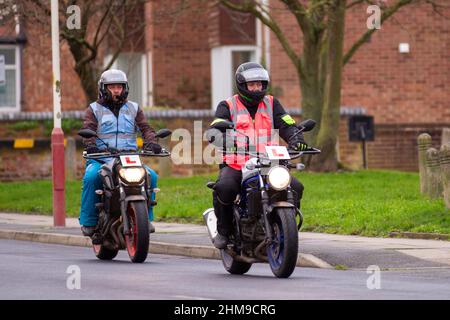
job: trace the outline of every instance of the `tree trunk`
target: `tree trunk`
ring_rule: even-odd
[[[67,40],[71,52],[76,62],[74,69],[78,75],[85,95],[89,102],[97,100],[98,94],[97,81],[98,75],[96,74],[98,69],[97,67],[92,65],[95,61],[95,59],[90,60],[86,61],[86,57],[91,56],[91,52],[75,40]]]
[[[336,146],[339,129],[341,94],[341,84],[343,49],[345,18],[346,0],[336,0],[333,7],[330,10],[327,45],[327,65],[324,89],[323,106],[319,132],[317,138],[317,145],[322,151],[321,155],[315,156],[310,166],[311,169],[321,171],[333,171],[337,170],[337,161]]]
[[[319,78],[320,68],[320,42],[314,41],[310,39],[305,34],[303,58],[301,59],[302,71],[298,70],[298,74],[300,83],[300,87],[302,98],[302,119],[312,119],[316,121],[317,125],[314,130],[305,134],[305,138],[310,145],[315,145],[320,126],[320,121],[322,117],[322,109],[317,107],[323,105],[323,96],[320,89],[320,82]]]
[[[75,70],[79,76],[82,84],[83,90],[89,102],[96,101],[98,97],[98,93],[97,76],[94,71],[96,68],[92,67],[87,63],[75,68]]]

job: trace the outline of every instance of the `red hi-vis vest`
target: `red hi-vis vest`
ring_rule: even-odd
[[[238,95],[235,95],[227,100],[230,112],[232,122],[234,123],[235,129],[249,136],[250,140],[250,151],[265,152],[265,146],[272,144],[271,137],[273,133],[274,126],[273,115],[273,96],[265,96],[263,100],[259,103],[254,121],[244,104],[238,99]],[[222,158],[226,164],[236,170],[241,170],[242,167],[249,158],[249,156],[243,155],[227,154]],[[238,150],[245,147],[246,139],[242,134],[237,133],[235,137]],[[227,139],[231,138],[227,133]]]

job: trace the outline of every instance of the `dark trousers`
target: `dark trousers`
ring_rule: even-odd
[[[219,233],[226,236],[230,235],[232,228],[233,207],[233,203],[241,188],[242,173],[240,170],[236,170],[228,166],[225,166],[220,169],[220,173],[213,192],[213,204],[216,216],[217,216],[217,228]],[[292,177],[291,183],[291,187],[293,191],[296,205],[299,209],[300,206],[300,202],[303,193],[304,187],[296,178]]]

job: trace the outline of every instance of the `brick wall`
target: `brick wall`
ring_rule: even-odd
[[[402,124],[389,124],[377,125],[375,129],[376,140],[368,143],[367,154],[369,168],[388,169],[392,169],[408,171],[418,171],[418,161],[417,138],[421,133],[427,133],[431,135],[433,147],[439,150],[441,142],[442,129],[450,126],[440,123],[426,125]]]
[[[405,6],[373,36],[368,44],[363,45],[344,69],[342,93],[342,106],[363,106],[369,114],[374,115],[376,123],[431,123],[437,121],[450,121],[450,91],[445,89],[450,81],[450,20],[433,13],[428,4]],[[144,12],[149,22],[144,35],[143,48],[153,51],[153,68],[155,104],[177,106],[189,108],[208,108],[210,104],[210,48],[215,45],[248,43],[228,25],[233,21],[228,12],[207,5],[178,12],[179,0],[170,2],[159,0],[147,4]],[[23,50],[23,86],[22,99],[23,111],[37,111],[52,110],[50,24],[39,28],[26,23],[22,26],[28,41]],[[294,68],[275,37],[271,33],[271,72],[272,84],[278,91],[281,102],[288,107],[298,107],[301,101],[298,78]],[[73,69],[74,63],[67,46],[63,44],[61,50],[62,104],[63,110],[83,109],[87,104],[77,76]],[[348,12],[346,24],[346,50],[366,29],[367,14],[363,5]],[[273,14],[298,53],[301,52],[301,32],[290,32],[298,29],[295,19],[274,1]],[[252,41],[254,37],[253,19],[242,17],[243,25]],[[409,42],[412,50],[409,54],[398,54],[399,42]]]
[[[417,123],[450,122],[450,91],[446,89],[450,80],[450,19],[444,18],[433,12],[428,4],[406,6],[401,9],[393,19],[384,24],[381,29],[374,33],[369,43],[362,46],[344,68],[342,87],[342,105],[364,107],[369,115],[374,115],[376,123]],[[271,33],[271,66],[272,84],[282,89],[281,101],[288,106],[299,106],[301,99],[298,77],[290,61],[275,36]],[[345,51],[367,30],[366,25],[367,14],[365,6],[357,6],[347,13],[345,40]],[[280,6],[271,10],[297,51],[301,53],[301,32],[291,32],[299,29],[292,15]],[[398,44],[407,41],[410,45],[410,53],[402,54],[398,52]],[[450,8],[444,14],[450,15]]]
[[[21,180],[51,178],[51,152],[50,145],[38,147],[31,149],[15,149],[3,147],[0,142],[0,181]],[[203,163],[197,164],[180,164],[175,165],[169,158],[143,158],[144,162],[154,168],[157,172],[163,176],[169,175],[176,176],[189,176],[208,173],[217,173],[217,164],[207,165]],[[173,131],[180,128],[186,129],[190,134],[192,138],[191,149],[191,159],[193,163],[194,159],[194,148],[198,148],[198,144],[194,138],[195,133],[199,138],[206,131],[212,119],[211,117],[205,117],[196,119],[182,118],[158,119],[154,119],[150,122],[156,129],[166,127]],[[346,128],[348,120],[346,116],[341,117],[341,130],[339,139],[340,159],[345,167],[356,169],[362,166],[360,147],[358,143],[348,142]],[[82,149],[78,148],[76,153],[77,177],[81,178],[84,171],[84,161],[82,157]],[[31,131],[24,131],[20,137],[23,138],[49,138],[42,135],[42,130],[35,129]],[[182,140],[170,141],[170,138],[160,142],[163,144],[168,144],[169,149],[174,150],[175,145],[179,145]],[[195,132],[194,121],[201,121],[202,132]],[[70,136],[77,138],[75,131],[66,134],[66,138]],[[202,153],[208,144],[206,141],[202,141]],[[6,133],[0,130],[0,137],[5,138]],[[295,116],[296,120],[301,121],[300,117]]]
[[[426,125],[396,124],[376,125],[375,132],[376,141],[367,143],[367,160],[369,169],[392,169],[408,171],[418,171],[417,144],[418,135],[425,132],[431,134],[433,141],[433,147],[440,148],[442,130],[446,124]],[[51,177],[51,153],[50,146],[31,149],[17,149],[0,147],[0,181],[38,179]],[[362,143],[348,141],[348,116],[342,116],[340,122],[338,153],[339,161],[344,168],[359,169],[363,168],[362,153]],[[146,158],[142,160],[164,176],[168,175],[177,176],[190,176],[200,174],[217,172],[217,165],[193,164],[174,165],[169,158]],[[189,131],[194,138],[194,121],[202,121],[203,134],[209,125],[211,118],[192,119],[180,118],[172,119],[158,119],[158,128],[167,127],[173,130],[183,128]],[[81,178],[84,171],[84,161],[82,157],[82,149],[77,149],[77,177]],[[168,142],[170,151],[182,140],[176,141],[164,140],[160,143]],[[39,135],[39,130],[25,133],[21,137],[29,137],[35,134]],[[203,149],[207,146],[207,142],[203,141]],[[195,146],[195,140],[191,146],[193,151]],[[294,117],[298,121],[302,120],[298,117]],[[194,155],[192,150],[191,156],[193,160]]]
[[[52,63],[50,17],[47,24],[43,24],[38,22],[24,20],[21,26],[27,41],[22,50],[22,95],[21,99],[22,111],[26,112],[47,111],[51,111],[53,107],[52,84]],[[75,63],[67,43],[62,40],[60,48],[61,96],[62,111],[77,110],[82,110],[86,108],[89,102],[87,100],[83,90],[78,76],[74,69]],[[144,27],[141,32],[137,32],[125,42],[124,51],[143,51],[145,46]],[[136,30],[137,21],[141,20],[145,12],[143,9],[134,13],[137,19],[128,19],[131,21],[129,26],[130,30]],[[100,66],[106,53],[105,48],[100,46],[98,53],[96,63]],[[88,34],[92,39],[95,34],[95,30],[91,30]]]
[[[0,181],[43,179],[51,178],[51,171],[52,165],[50,144],[43,146],[44,143],[40,143],[39,146],[29,149],[15,149],[8,147],[1,143],[2,139],[11,139],[11,135],[9,135],[7,130],[0,129]],[[143,162],[155,169],[159,174],[177,176],[190,176],[198,174],[217,172],[217,165],[193,164],[187,164],[173,165],[170,158],[147,157],[142,158]],[[205,132],[213,118],[190,119],[186,118],[171,118],[169,119],[153,119],[150,123],[156,130],[160,128],[168,128],[173,131],[177,129],[186,129],[194,138],[194,121],[202,121],[202,132]],[[23,131],[14,137],[19,138],[49,139],[49,137],[44,135],[42,128],[37,128],[27,131]],[[82,148],[78,147],[76,154],[77,177],[81,178],[84,172],[84,160],[82,157]],[[168,145],[169,151],[183,140],[170,141],[170,137],[160,141],[161,144]],[[76,129],[72,132],[66,133],[65,138],[72,137],[79,139],[76,135]],[[191,150],[191,158],[194,159],[194,153],[195,141],[192,139]],[[203,141],[203,148],[209,144],[205,141]]]
[[[361,47],[344,69],[342,89],[342,106],[364,106],[367,114],[375,116],[376,132],[376,141],[368,144],[368,160],[370,168],[397,168],[405,170],[417,170],[415,140],[422,127],[437,137],[443,126],[450,126],[450,90],[446,90],[450,81],[450,20],[435,14],[427,4],[405,6],[371,38],[369,43]],[[145,15],[150,22],[145,31],[145,50],[152,51],[155,104],[187,108],[210,108],[210,48],[217,45],[242,43],[243,39],[230,39],[233,34],[224,21],[230,18],[221,10],[213,10],[210,5],[177,12],[180,1],[165,1],[159,0],[146,3]],[[50,111],[52,105],[50,31],[50,23],[41,29],[25,23],[23,29],[27,36],[27,42],[23,50],[23,78],[22,99],[23,111]],[[271,79],[280,101],[287,107],[299,107],[301,99],[297,74],[276,38],[271,33]],[[62,110],[83,110],[87,103],[77,76],[73,69],[74,63],[67,46],[63,44],[61,50]],[[345,50],[366,30],[367,13],[364,6],[358,6],[347,13]],[[360,145],[356,143],[346,143],[344,138],[347,134],[346,120],[342,119],[340,130],[339,159],[345,164],[356,167],[362,162]],[[301,52],[301,34],[293,17],[274,2],[273,14],[278,20],[297,52]],[[407,54],[399,54],[398,47],[399,42],[409,42],[412,51]],[[248,27],[253,22],[246,20]]]
[[[52,84],[52,61],[50,24],[38,28],[28,23],[24,23],[23,28],[27,38],[27,42],[22,51],[22,61],[23,65],[22,72],[23,77],[22,86],[22,111],[28,112],[45,111],[51,111],[53,107]],[[78,77],[73,68],[75,63],[69,51],[67,44],[63,43],[61,47],[60,55],[61,67],[61,86],[62,106],[63,110],[78,110],[83,109],[88,105]]]
[[[450,81],[450,19],[446,19],[433,12],[429,5],[421,4],[401,9],[394,20],[382,27],[381,32],[374,34],[369,45],[363,47],[355,55],[352,63],[345,68],[343,94],[343,105],[350,105],[360,104],[366,108],[370,114],[374,114],[376,123],[417,123],[450,122],[450,91],[445,89]],[[365,24],[365,17],[364,12],[353,13],[347,28],[348,39],[347,44],[355,40],[354,35],[360,34]],[[398,52],[398,45],[402,42],[410,43],[410,53],[402,54]]]
[[[152,5],[153,29],[153,80],[156,105],[169,105],[174,107],[189,106],[188,108],[209,108],[211,95],[210,82],[210,50],[208,40],[208,6],[189,9],[177,12],[179,1],[170,2],[158,0]]]

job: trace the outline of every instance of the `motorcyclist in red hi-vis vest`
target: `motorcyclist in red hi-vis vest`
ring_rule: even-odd
[[[247,135],[250,139],[249,151],[265,152],[265,145],[277,145],[276,133],[287,142],[290,149],[301,151],[308,147],[304,140],[302,133],[298,133],[299,129],[295,125],[295,120],[287,114],[280,102],[272,96],[266,95],[269,83],[269,74],[259,63],[248,62],[240,65],[236,70],[235,81],[238,93],[230,98],[220,102],[216,110],[215,118],[211,125],[224,120],[233,122],[235,129]],[[215,185],[213,195],[213,204],[217,220],[217,228],[218,234],[214,240],[214,245],[220,249],[224,249],[228,242],[228,238],[232,230],[233,202],[240,191],[242,175],[241,169],[248,157],[241,154],[225,154],[220,169],[219,177]],[[304,186],[292,176],[291,186],[294,191],[294,195],[297,207],[299,208]],[[235,135],[237,148],[244,146],[246,142],[246,137]],[[224,133],[223,140],[227,145],[231,138]],[[216,129],[210,128],[210,136],[217,135]]]

